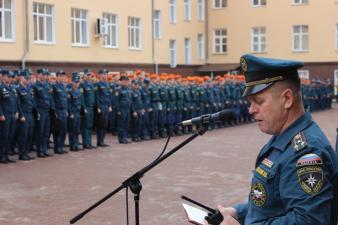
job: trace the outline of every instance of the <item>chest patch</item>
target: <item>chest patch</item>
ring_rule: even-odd
[[[265,188],[263,184],[258,182],[253,184],[251,190],[251,199],[254,205],[260,207],[265,205],[267,198],[266,192]]]
[[[307,194],[312,195],[316,194],[317,193],[322,189],[323,183],[323,173],[322,164],[323,164],[322,160],[318,155],[311,153],[312,154],[307,154],[303,156],[298,160],[296,165],[297,167],[297,174],[299,183],[301,187]]]
[[[269,168],[271,168],[272,167],[274,163],[270,160],[267,158],[266,158],[262,161],[262,165],[263,164]]]
[[[297,151],[301,150],[307,146],[307,142],[304,134],[301,132],[302,133],[298,133],[293,139],[292,142],[292,146],[294,149],[294,151],[299,152]]]

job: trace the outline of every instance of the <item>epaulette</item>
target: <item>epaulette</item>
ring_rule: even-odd
[[[303,132],[298,133],[293,139],[292,142],[292,146],[295,152],[297,152],[303,149],[307,146],[307,141],[305,136]]]

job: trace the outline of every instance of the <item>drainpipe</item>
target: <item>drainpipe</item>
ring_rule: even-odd
[[[159,70],[158,68],[158,64],[156,63],[155,54],[155,44],[154,31],[155,33],[154,28],[154,12],[155,4],[155,0],[152,0],[151,5],[151,16],[152,14],[151,19],[152,35],[152,62],[154,66],[155,73],[158,74]]]
[[[208,11],[209,5],[209,1],[207,0],[205,0],[205,47],[204,45],[205,49],[205,64],[207,64],[209,60],[209,32],[208,34],[209,26],[209,15]]]
[[[24,55],[21,61],[22,61],[21,64],[22,69],[25,69],[26,67],[26,63],[29,53],[30,49],[29,48],[29,21],[28,4],[28,0],[25,0],[25,4],[24,8],[25,12],[25,50]]]

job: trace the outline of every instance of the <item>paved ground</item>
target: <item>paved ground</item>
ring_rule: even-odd
[[[126,145],[118,145],[116,137],[109,136],[107,142],[112,147],[90,151],[83,151],[45,159],[0,166],[0,225],[60,225],[67,224],[70,219],[109,193],[131,174],[145,165],[158,155],[164,144],[164,139]],[[143,184],[143,190],[141,194],[141,225],[167,224],[172,225],[187,224],[181,202],[180,195],[184,194],[213,207],[218,204],[231,205],[237,202],[245,201],[249,190],[251,172],[256,155],[269,136],[260,133],[254,123],[235,127],[210,131],[186,146],[150,172],[141,180]],[[84,225],[112,225],[125,224],[125,211],[124,192],[120,192],[75,224]],[[338,104],[331,110],[313,114],[314,119],[318,122],[333,145],[336,138],[336,128],[338,124]],[[170,149],[189,136],[174,137],[168,148]],[[130,194],[130,224],[134,224],[132,196]]]

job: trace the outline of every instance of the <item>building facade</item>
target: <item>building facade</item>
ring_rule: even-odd
[[[88,66],[94,69],[104,67],[116,71],[142,69],[151,72],[171,72],[187,74],[198,73],[222,73],[229,72],[237,66],[239,57],[243,54],[250,53],[265,57],[285,58],[305,61],[305,67],[300,71],[302,76],[310,78],[320,77],[338,80],[338,0],[332,0],[155,0],[98,0],[94,1],[66,0],[0,0],[0,67],[27,67],[34,68],[44,66],[54,69],[63,68],[67,71],[78,70]]]

